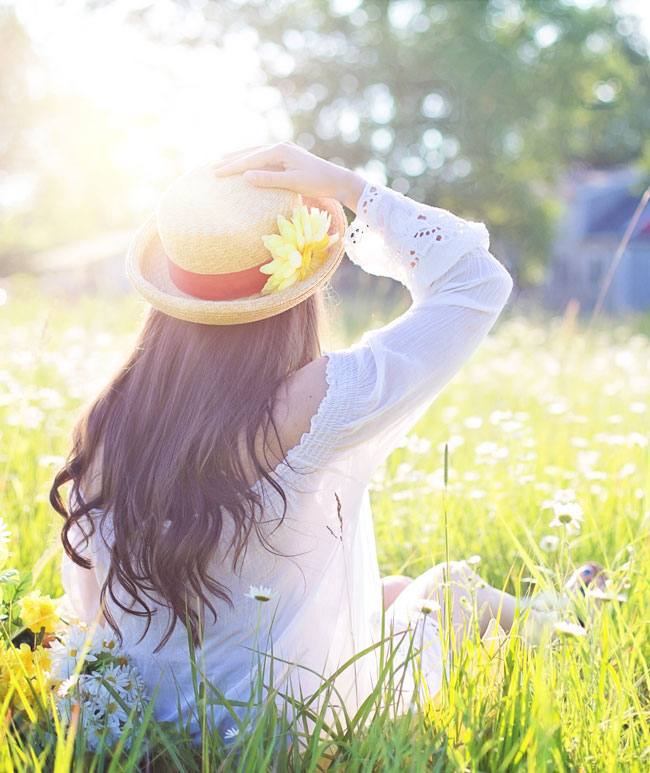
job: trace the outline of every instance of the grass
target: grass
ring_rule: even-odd
[[[150,749],[90,755],[65,727],[53,728],[59,746],[43,744],[37,723],[0,722],[0,770],[315,770],[329,762],[331,770],[630,771],[650,769],[650,587],[650,479],[648,475],[650,427],[650,339],[636,327],[605,320],[590,334],[574,319],[535,319],[512,315],[504,320],[373,478],[371,493],[381,573],[417,574],[444,560],[447,539],[452,560],[480,556],[477,572],[490,583],[518,594],[559,586],[570,568],[591,557],[605,564],[617,590],[626,593],[628,600],[590,609],[589,635],[577,638],[563,636],[554,644],[527,651],[515,635],[502,646],[500,658],[487,658],[479,640],[473,639],[436,701],[425,702],[415,715],[394,719],[371,700],[363,715],[342,723],[325,742],[314,735],[287,751],[276,741],[284,718],[263,710],[250,732],[228,746],[215,737],[202,749],[190,749],[182,733],[152,721],[146,729]],[[47,503],[52,476],[68,449],[68,433],[80,404],[94,395],[129,349],[141,308],[137,301],[105,298],[51,299],[27,282],[13,282],[8,302],[0,310],[0,332],[4,354],[0,367],[0,513],[13,532],[11,565],[22,571],[30,570],[45,553],[36,585],[44,592],[59,597],[60,520]],[[551,526],[553,501],[577,501],[585,511],[581,531],[565,536]],[[444,445],[449,449],[448,483],[445,490]],[[338,331],[341,345],[351,336]]]

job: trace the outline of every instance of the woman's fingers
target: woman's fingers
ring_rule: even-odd
[[[294,190],[295,180],[292,172],[280,171],[254,170],[248,170],[244,172],[243,177],[246,181],[258,187],[271,187],[284,188],[290,190]]]
[[[283,163],[286,157],[287,146],[283,145],[274,145],[249,154],[220,166],[214,168],[214,173],[219,176],[226,175],[230,175],[244,172],[249,169],[258,169],[267,165]]]
[[[213,167],[229,163],[240,157],[244,156],[261,149],[270,147],[270,145],[258,145],[233,151],[223,154],[219,157],[211,164]]]

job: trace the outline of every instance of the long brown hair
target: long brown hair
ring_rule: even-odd
[[[268,461],[267,450],[271,430],[285,456],[273,414],[279,387],[288,376],[321,355],[320,337],[324,316],[324,296],[320,290],[301,303],[273,317],[240,325],[206,325],[178,320],[151,308],[145,319],[132,352],[100,394],[81,414],[72,431],[72,448],[66,463],[55,477],[50,493],[51,506],[66,519],[60,535],[65,551],[76,564],[89,569],[93,564],[75,551],[67,536],[72,525],[95,509],[102,511],[101,531],[106,514],[111,513],[114,539],[109,570],[99,598],[107,622],[123,640],[116,622],[104,605],[106,594],[124,611],[148,618],[143,638],[151,623],[152,612],[138,592],[153,591],[165,601],[172,613],[169,627],[154,653],[163,647],[171,635],[178,619],[189,621],[194,647],[199,643],[198,616],[186,599],[187,589],[218,618],[209,594],[231,604],[227,588],[208,575],[207,567],[222,537],[225,510],[234,523],[234,536],[227,547],[235,572],[250,533],[257,530],[257,517],[261,511],[260,497],[246,481],[244,457],[253,465],[257,481],[267,480],[280,494],[286,514],[286,496],[279,483],[267,472],[276,466]],[[113,591],[115,579],[145,610],[137,611],[122,604]],[[85,499],[82,489],[101,458],[96,494]],[[71,480],[69,511],[58,489]],[[255,451],[255,440],[262,428],[264,464]],[[90,536],[95,530],[94,518],[86,518],[91,527]]]

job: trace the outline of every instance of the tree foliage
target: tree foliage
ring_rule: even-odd
[[[401,192],[488,222],[494,238],[515,266],[531,269],[545,261],[559,208],[558,185],[571,165],[607,166],[647,160],[650,156],[649,132],[650,72],[646,45],[631,20],[618,16],[613,2],[573,3],[568,0],[395,0],[391,2],[348,0],[211,0],[200,7],[205,31],[186,42],[208,41],[218,46],[226,35],[253,29],[269,84],[280,91],[294,127],[294,139],[318,154],[371,170]],[[146,24],[147,12],[141,6],[140,19]]]
[[[107,6],[126,8],[125,19],[167,45],[223,47],[240,36],[244,47],[253,39],[267,85],[279,95],[290,117],[295,141],[320,155],[358,169],[411,196],[487,223],[496,250],[523,279],[533,277],[546,260],[561,206],[560,187],[564,174],[575,165],[604,167],[635,162],[649,167],[650,77],[647,44],[630,18],[620,16],[615,3],[602,0],[215,0],[141,0],[136,4],[119,4],[114,0],[85,0],[89,12]],[[0,17],[0,37],[4,66],[0,81],[0,101],[8,118],[0,129],[0,151],[4,168],[30,172],[37,189],[29,211],[15,211],[1,221],[0,253],[23,250],[125,224],[125,199],[134,183],[127,170],[117,171],[109,155],[130,130],[86,101],[33,93],[34,56],[14,17],[5,10]],[[205,99],[220,99],[219,82]],[[260,121],[268,110],[260,104]]]

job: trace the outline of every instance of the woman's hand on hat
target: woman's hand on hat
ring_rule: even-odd
[[[271,145],[263,145],[243,149],[224,155],[211,165],[215,173],[219,177],[237,174],[242,174],[246,181],[258,187],[275,187],[287,189],[306,196],[315,198],[324,197],[337,199],[353,211],[366,183],[365,179],[356,173],[319,157],[291,142],[287,141]]]

